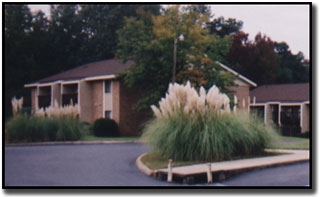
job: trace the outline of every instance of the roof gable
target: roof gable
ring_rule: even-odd
[[[239,79],[246,83],[250,85],[250,86],[257,87],[257,84],[254,82],[243,76],[237,72],[223,64],[219,62],[216,62],[220,67],[229,72],[235,76]]]
[[[128,61],[125,63],[121,63],[120,60],[114,59],[109,59],[111,60],[107,60],[95,62],[83,65],[51,76],[41,79],[35,83],[46,83],[63,80],[63,81],[74,80],[80,80],[89,77],[96,77],[108,75],[113,75],[119,72],[127,69],[135,63],[132,61]]]
[[[254,96],[257,103],[274,102],[300,102],[309,101],[309,90],[310,88],[309,83],[302,83],[300,84],[289,84],[267,85],[263,85],[251,91],[250,92],[250,96],[252,99]]]
[[[117,72],[123,71],[127,69],[131,66],[134,65],[134,61],[128,61],[124,63],[121,63],[120,60],[114,59],[110,59],[108,60],[100,61],[87,64],[65,71],[45,78],[39,80],[35,82],[30,84],[26,84],[25,87],[32,87],[38,84],[53,83],[51,82],[64,81],[80,80],[84,79],[93,80],[101,79],[107,76],[110,78],[111,75],[112,79]],[[234,75],[239,79],[253,87],[258,86],[254,82],[241,75],[235,71],[219,62],[217,62],[220,67],[228,72],[232,73]]]

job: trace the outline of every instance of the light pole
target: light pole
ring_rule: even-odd
[[[183,33],[182,35],[181,33],[178,37],[174,38],[174,42],[173,57],[173,63],[172,78],[172,83],[176,82],[175,81],[176,69],[176,56],[177,46],[178,40],[183,41],[184,39]]]

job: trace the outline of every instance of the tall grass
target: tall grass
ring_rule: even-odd
[[[171,97],[173,88],[169,88],[166,98],[161,100],[159,109],[152,107],[155,114],[155,118],[146,124],[143,134],[143,139],[150,143],[154,150],[164,156],[175,160],[192,161],[216,161],[230,159],[242,156],[256,155],[262,153],[272,137],[276,135],[274,131],[270,128],[265,126],[264,123],[255,116],[251,116],[247,113],[230,113],[229,106],[226,98],[219,93],[215,87],[214,94],[209,90],[205,101],[201,101],[193,100],[187,97],[181,97],[186,101],[183,103],[194,103],[193,108],[189,108],[186,113],[186,106],[179,100],[175,101],[176,105],[172,105],[172,102],[166,99]],[[189,91],[191,87],[186,85],[183,91]],[[201,99],[201,94],[204,95],[206,94],[201,92],[197,99]],[[168,105],[175,106],[175,108],[169,108]],[[202,104],[197,106],[197,102]],[[165,103],[165,107],[160,108]],[[177,94],[185,94],[181,92]],[[191,96],[196,98],[196,95]]]
[[[241,114],[225,114],[218,116],[208,116],[201,120],[196,118],[187,117],[182,114],[172,117],[169,119],[161,119],[155,118],[146,124],[142,138],[150,143],[154,151],[158,152],[164,156],[175,160],[186,161],[215,161],[231,159],[241,156],[259,155],[263,153],[264,149],[268,144],[272,138],[276,136],[275,132],[270,127],[266,127],[262,121],[245,113]]]
[[[84,125],[74,118],[66,118],[68,117],[60,118],[50,118],[34,116],[29,117],[25,115],[20,115],[13,118],[7,122],[6,127],[7,132],[6,141],[11,143],[22,142],[30,142],[49,141],[80,140],[84,135]]]
[[[80,140],[84,136],[85,130],[84,124],[78,120],[78,105],[73,105],[72,100],[70,105],[59,107],[57,102],[55,99],[54,105],[50,106],[45,109],[42,108],[38,110],[31,116],[30,116],[25,113],[17,113],[21,111],[23,102],[23,98],[19,99],[13,98],[12,103],[14,111],[14,117],[6,123],[6,142],[27,142],[50,141]]]
[[[17,116],[17,115],[22,108],[23,104],[23,97],[22,97],[19,99],[18,99],[15,97],[13,97],[11,101],[12,106],[13,116]]]

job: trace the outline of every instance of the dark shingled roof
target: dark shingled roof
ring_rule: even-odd
[[[115,74],[119,72],[127,69],[135,63],[132,61],[127,61],[126,63],[122,63],[118,60],[114,59],[109,59],[111,60],[107,60],[95,62],[83,65],[70,70],[53,75],[46,78],[44,78],[36,82],[37,83],[45,83],[57,81],[62,80],[79,80],[88,77],[96,77]]]
[[[256,97],[256,103],[261,103],[274,101],[283,102],[300,102],[309,101],[309,90],[310,88],[309,83],[302,83],[300,84],[289,84],[267,85],[263,85],[251,91],[250,92],[250,98]]]

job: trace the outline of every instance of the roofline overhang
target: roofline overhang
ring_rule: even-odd
[[[75,84],[80,82],[81,81],[91,81],[108,80],[114,79],[117,77],[113,74],[109,75],[104,75],[100,76],[88,77],[82,79],[76,80],[60,80],[51,82],[43,83],[35,83],[25,84],[24,87],[26,88],[41,87],[46,86],[50,86],[54,84],[60,83],[63,84]]]
[[[262,102],[250,103],[250,106],[257,106],[268,105],[277,104],[283,106],[297,106],[305,104],[309,104],[309,101],[304,101],[298,102],[300,101],[290,102],[276,101],[272,101],[270,102]]]
[[[56,83],[62,82],[60,81],[55,81],[53,82],[41,83],[37,83],[25,84],[24,87],[26,88],[39,87],[50,86]]]
[[[31,88],[36,87],[40,84],[38,83],[32,83],[28,84],[25,84],[24,87],[27,88]]]
[[[60,80],[62,81],[57,81],[57,83],[61,83],[62,85],[67,84],[65,85],[70,84],[75,84],[79,83],[80,80],[62,80],[64,81]]]
[[[87,77],[82,80],[86,81],[90,81],[103,80],[107,80],[114,79],[117,77],[113,74],[109,75],[97,76],[91,77]]]
[[[215,62],[218,63],[219,66],[231,73],[237,77],[241,79],[247,83],[254,87],[257,87],[257,84],[249,79],[243,76],[237,72],[223,64],[217,61]]]

